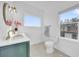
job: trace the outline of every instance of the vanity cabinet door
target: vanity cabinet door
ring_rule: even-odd
[[[17,44],[7,46],[3,47],[0,48],[0,57],[29,57],[30,55],[30,51],[29,47],[30,49],[29,41],[27,42],[25,42]]]

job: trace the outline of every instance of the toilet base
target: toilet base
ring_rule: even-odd
[[[50,54],[54,52],[54,49],[47,49],[46,52],[48,54]]]

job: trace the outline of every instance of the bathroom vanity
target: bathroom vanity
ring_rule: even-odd
[[[30,55],[30,42],[28,37],[20,38],[22,37],[16,38],[18,37],[14,38],[10,40],[0,40],[0,57],[29,57]]]
[[[10,12],[13,12],[14,15],[16,12],[13,12],[15,10],[16,11],[16,7],[13,6],[13,5],[10,5],[8,3],[5,3],[3,4],[3,19],[6,26],[9,26],[10,29],[9,28],[7,34],[5,34],[6,37],[4,37],[0,39],[0,57],[29,57],[30,56],[30,41],[29,41],[30,39],[22,33],[19,33],[18,28],[22,26],[20,20],[15,20],[14,22],[10,20],[8,20],[8,17],[5,16],[9,14],[5,14],[9,12],[10,13]],[[11,10],[8,10],[9,8],[11,8]],[[13,20],[14,18],[13,17],[11,18]],[[14,26],[16,27],[14,28]],[[8,10],[8,11],[7,10]],[[10,27],[11,27],[11,28]],[[18,32],[18,33],[17,33]],[[7,36],[6,35],[7,35]]]

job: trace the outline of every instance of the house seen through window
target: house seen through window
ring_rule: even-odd
[[[75,9],[67,11],[66,11],[62,13],[59,14],[60,20],[60,36],[63,37],[75,39],[78,39],[78,29],[79,15],[79,9]]]

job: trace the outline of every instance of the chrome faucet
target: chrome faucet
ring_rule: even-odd
[[[12,37],[14,37],[12,36],[16,33],[12,30],[9,30],[8,33],[8,37],[7,35],[6,40],[10,39]]]
[[[8,36],[6,37],[6,41],[7,40],[14,37],[17,30],[18,32],[18,29],[16,28],[13,30],[9,30],[8,32]]]

